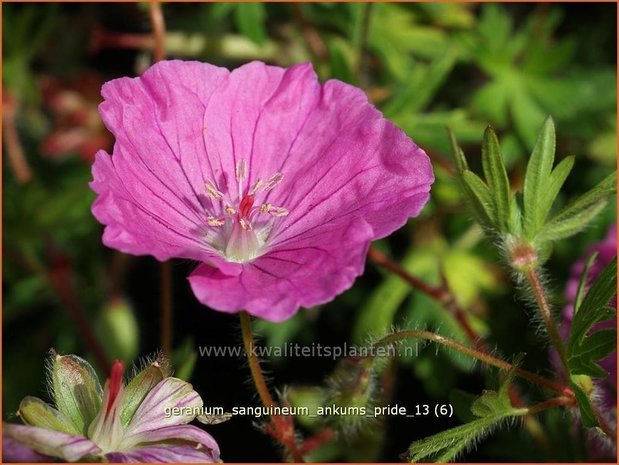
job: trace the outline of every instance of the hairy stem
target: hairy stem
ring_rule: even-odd
[[[370,248],[368,254],[368,258],[376,264],[390,271],[400,277],[414,288],[422,292],[440,303],[452,314],[467,336],[479,351],[490,352],[484,341],[479,337],[469,323],[465,312],[457,303],[454,296],[445,286],[439,287],[433,286],[414,276],[407,272],[404,268],[381,252],[374,248]]]
[[[591,407],[598,423],[600,428],[616,446],[617,442],[617,433],[616,428],[611,425],[606,419],[606,418],[595,404],[591,403]]]
[[[442,276],[442,283],[440,287],[432,286],[410,274],[396,262],[392,260],[374,248],[370,248],[368,256],[372,261],[397,275],[413,287],[437,301],[447,310],[451,313],[468,338],[474,345],[478,351],[485,353],[490,353],[490,350],[485,342],[475,331],[469,323],[465,312],[459,305],[447,285],[446,279]],[[525,415],[525,426],[537,443],[544,449],[549,449],[549,442],[539,422],[532,415]],[[510,387],[509,392],[513,403],[517,406],[523,406],[524,402],[518,392],[514,387]]]
[[[492,366],[502,369],[507,370],[514,368],[512,364],[488,354],[472,348],[453,340],[429,331],[419,330],[403,330],[389,334],[376,342],[374,347],[388,346],[392,344],[406,339],[413,338],[427,340],[440,344],[458,351],[470,357]],[[543,386],[562,395],[570,397],[574,396],[573,392],[567,387],[523,369],[516,367],[513,372],[518,376],[535,384]]]
[[[549,409],[551,408],[563,406],[571,406],[575,405],[576,401],[574,397],[564,396],[559,396],[533,405],[527,408],[527,413],[533,415]]]
[[[567,360],[565,344],[560,334],[552,315],[552,310],[547,298],[546,294],[538,273],[535,268],[531,267],[524,272],[524,274],[533,292],[539,310],[552,343],[559,355],[563,365],[567,373]]]
[[[240,313],[240,322],[244,347],[253,381],[262,403],[267,409],[277,405],[271,395],[262,371],[260,366],[260,362],[254,351],[254,343],[251,318],[248,313],[244,311]],[[270,416],[273,431],[272,436],[280,442],[287,450],[294,462],[300,463],[304,461],[303,456],[299,450],[296,441],[294,426],[291,419],[284,418],[277,416]]]

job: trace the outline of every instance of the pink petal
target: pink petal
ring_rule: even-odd
[[[108,461],[114,463],[213,463],[218,461],[210,454],[208,450],[197,449],[190,445],[155,445],[123,452],[114,452],[106,454]]]
[[[199,428],[191,425],[182,425],[180,426],[170,426],[145,432],[135,436],[135,440],[140,442],[134,449],[138,453],[142,450],[157,447],[168,447],[171,449],[179,448],[177,454],[190,452],[190,458],[195,456],[199,453],[201,458],[200,461],[209,462],[215,462],[219,461],[220,452],[219,447],[211,435]],[[184,458],[179,461],[187,461]]]
[[[168,426],[183,425],[193,420],[203,404],[202,400],[198,393],[194,391],[192,385],[179,379],[170,377],[158,383],[143,400],[126,429],[125,435],[127,440],[123,442],[135,444],[139,441],[140,434]],[[173,413],[173,408],[188,410],[181,412]],[[172,413],[167,416],[166,411]]]
[[[88,439],[82,436],[73,435],[31,426],[10,424],[3,424],[3,434],[9,438],[27,448],[31,449],[40,454],[57,457],[70,462],[76,461],[88,455],[101,453],[101,451],[98,446]]]
[[[93,181],[90,187],[100,195],[93,206],[93,214],[105,225],[104,244],[135,255],[150,254],[161,260],[171,257],[179,257],[203,260],[211,255],[199,238],[207,215],[203,207],[210,202],[204,194],[204,181],[213,177],[208,158],[204,156],[203,119],[206,106],[214,91],[225,79],[228,73],[225,69],[195,62],[181,62],[169,61],[153,66],[140,79],[121,78],[105,84],[102,91],[105,100],[99,108],[106,125],[116,137],[113,157],[100,150],[93,166]]]
[[[243,308],[253,315],[273,321],[282,321],[290,317],[300,306],[309,307],[330,301],[334,296],[348,289],[362,272],[369,243],[374,232],[364,220],[357,218],[345,226],[336,221],[324,226],[317,242],[310,239],[276,250],[244,266],[242,274],[235,276],[227,275],[217,268],[202,264],[190,275],[189,280],[196,297],[203,303],[219,310],[233,313]]]
[[[55,459],[52,457],[40,454],[31,449],[26,447],[9,437],[3,434],[2,443],[2,461],[5,463],[21,463],[44,462],[50,462]]]

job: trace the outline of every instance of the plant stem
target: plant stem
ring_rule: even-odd
[[[419,330],[404,330],[392,333],[377,341],[374,345],[376,347],[387,346],[405,339],[414,338],[428,340],[449,347],[484,363],[506,370],[514,368],[514,373],[518,376],[531,382],[545,387],[562,395],[570,397],[574,396],[573,392],[568,388],[551,380],[549,380],[527,370],[516,367],[505,361],[488,354],[472,348],[453,340],[429,331]]]
[[[268,409],[278,405],[272,398],[260,366],[260,362],[254,351],[254,342],[252,329],[251,318],[247,312],[244,311],[240,313],[240,322],[244,347],[253,381],[263,405]],[[304,462],[303,456],[297,447],[294,427],[291,416],[289,420],[279,416],[271,415],[270,419],[274,430],[272,436],[280,442],[287,450],[294,462],[300,463]]]
[[[154,61],[157,62],[165,59],[165,23],[160,2],[153,2],[149,4],[149,11],[153,37],[154,41],[153,52]]]
[[[32,173],[24,152],[18,133],[15,120],[17,111],[17,103],[7,90],[4,90],[5,95],[4,100],[4,110],[2,119],[4,136],[4,140],[6,147],[6,154],[8,158],[9,164],[14,174],[16,179],[19,184],[24,184],[28,182],[32,179]]]
[[[484,341],[479,337],[469,323],[465,312],[457,303],[452,293],[447,289],[445,285],[438,287],[433,286],[414,276],[409,273],[397,263],[376,249],[371,247],[368,253],[368,258],[376,264],[392,272],[404,280],[414,288],[420,291],[442,304],[453,315],[468,337],[478,350],[489,352],[488,348]]]
[[[458,304],[447,285],[446,279],[442,276],[441,288],[432,286],[410,274],[396,262],[390,259],[379,251],[371,247],[368,256],[372,261],[397,275],[416,289],[419,290],[437,301],[452,314],[469,339],[480,352],[486,353],[490,353],[488,346],[484,341],[475,331],[469,323],[465,312]],[[525,426],[532,436],[542,448],[549,449],[549,442],[545,435],[539,422],[532,416],[526,414],[525,419]],[[509,391],[512,402],[517,406],[522,406],[524,403],[516,388],[510,385]]]
[[[320,63],[328,63],[328,53],[327,48],[319,33],[307,18],[303,11],[302,5],[296,2],[290,3],[294,18],[300,27],[307,47],[313,59]]]
[[[173,310],[172,295],[172,278],[171,263],[168,261],[160,263],[161,300],[161,347],[165,356],[169,358],[172,351],[172,331],[173,323],[172,314]]]
[[[560,357],[563,366],[567,373],[567,359],[565,346],[552,315],[552,311],[538,273],[535,268],[529,267],[524,273],[527,280],[534,294],[536,302],[552,343],[557,351]]]
[[[244,311],[240,313],[240,318],[243,342],[249,366],[256,389],[262,402],[265,407],[269,407],[277,405],[271,395],[265,380],[261,369],[259,360],[254,352],[254,341],[252,331],[251,318],[248,313]]]
[[[575,405],[576,401],[574,397],[563,396],[559,396],[533,405],[527,408],[528,414],[533,415],[552,408],[562,406],[571,406]]]

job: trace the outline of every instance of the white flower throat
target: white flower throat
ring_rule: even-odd
[[[206,236],[206,242],[230,262],[243,263],[249,262],[266,251],[265,244],[276,218],[286,216],[290,213],[287,209],[267,203],[258,203],[259,198],[276,187],[283,180],[283,174],[279,171],[265,180],[258,178],[251,188],[245,190],[243,186],[247,175],[247,164],[245,160],[241,160],[237,163],[235,174],[238,190],[235,194],[223,193],[213,181],[207,180],[205,184],[206,195],[212,200],[213,206],[217,211],[207,217],[206,222],[209,227]]]

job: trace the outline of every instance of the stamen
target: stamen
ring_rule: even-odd
[[[232,215],[236,214],[236,209],[228,205],[226,205],[225,210],[226,213],[230,215]]]
[[[238,161],[236,167],[236,177],[238,181],[240,181],[246,177],[247,173],[247,164],[245,159],[241,159],[243,160]]]
[[[263,183],[262,179],[259,178],[255,183],[251,189],[248,193],[248,195],[254,195],[261,187]]]
[[[279,217],[286,216],[290,213],[289,212],[288,210],[282,207],[273,206],[272,204],[267,203],[262,205],[261,204],[260,211],[262,213],[266,213]]]
[[[283,173],[279,172],[277,172],[269,178],[264,188],[264,191],[267,192],[271,190],[279,184],[283,179]]]
[[[205,187],[206,191],[208,197],[215,200],[221,200],[223,197],[223,193],[216,188],[214,184],[210,181],[206,181],[205,183]]]
[[[220,227],[224,225],[225,223],[225,219],[221,217],[216,217],[210,216],[208,217],[207,218],[207,223],[209,226],[216,227]]]

